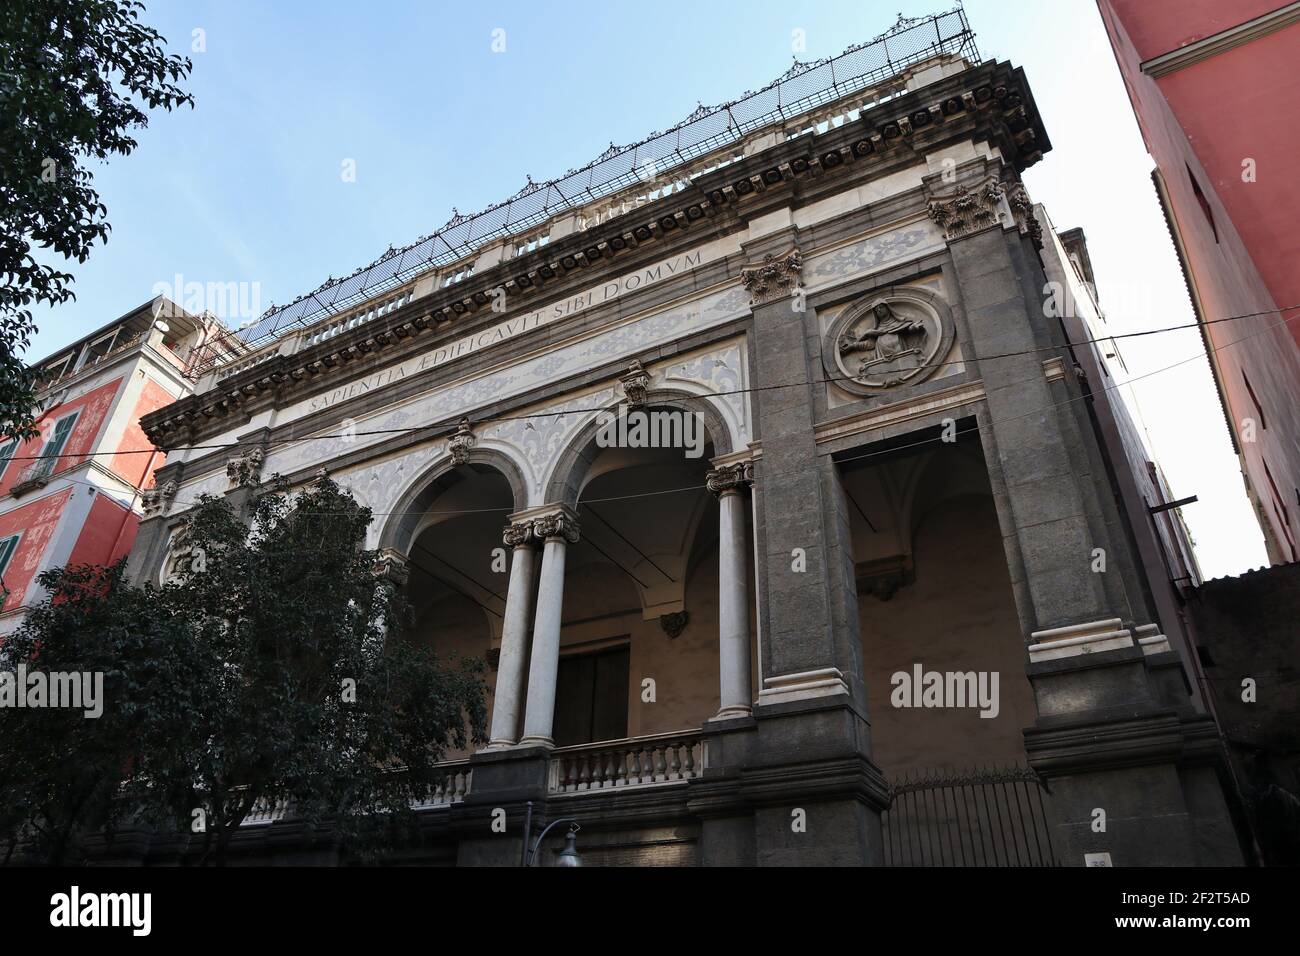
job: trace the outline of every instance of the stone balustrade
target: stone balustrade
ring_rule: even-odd
[[[439,770],[441,774],[429,787],[423,800],[413,801],[412,809],[424,809],[448,806],[463,801],[471,789],[472,771],[466,760],[440,765]]]
[[[551,755],[548,792],[559,794],[682,783],[701,775],[706,765],[706,747],[698,732],[666,734],[558,748]]]

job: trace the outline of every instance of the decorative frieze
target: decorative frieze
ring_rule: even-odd
[[[803,264],[802,256],[797,248],[781,256],[770,254],[765,256],[762,263],[742,270],[742,285],[751,297],[751,305],[757,306],[788,295],[798,286]]]
[[[634,359],[630,364],[627,373],[620,377],[620,387],[629,406],[634,408],[644,406],[647,400],[648,389],[651,381],[650,375],[644,370],[640,362]]]
[[[256,447],[243,454],[232,457],[227,461],[227,476],[231,484],[240,487],[255,485],[259,483],[262,467],[265,460],[265,451],[260,447]]]
[[[736,492],[753,484],[753,461],[743,461],[719,467],[708,472],[706,478],[706,487],[714,494],[720,496],[728,492]]]
[[[462,466],[468,463],[470,453],[476,442],[476,438],[471,429],[468,418],[461,418],[456,431],[448,441],[448,449],[454,465]]]
[[[1004,194],[1003,184],[995,176],[991,175],[973,187],[959,185],[950,197],[932,199],[928,204],[929,215],[944,231],[946,239],[950,241],[962,238],[999,224],[999,206]]]

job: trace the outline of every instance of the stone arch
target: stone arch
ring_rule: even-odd
[[[527,486],[523,469],[513,457],[498,448],[477,445],[469,451],[467,463],[461,466],[455,465],[450,455],[445,453],[411,481],[396,501],[380,535],[378,547],[393,548],[406,554],[420,528],[424,514],[442,492],[468,469],[474,472],[495,472],[504,477],[510,486],[513,512],[527,507]],[[506,523],[507,514],[502,514],[502,525]]]
[[[982,450],[977,443],[968,441],[927,449],[922,460],[911,475],[902,512],[908,537],[913,539],[929,514],[950,500],[963,497],[993,497]]]
[[[593,461],[602,450],[596,444],[596,436],[600,426],[600,413],[596,413],[579,430],[555,459],[544,482],[545,493],[542,504],[560,503],[575,507]],[[714,457],[728,454],[736,449],[738,442],[722,414],[708,398],[675,388],[649,390],[644,408],[649,409],[663,408],[698,413],[704,421],[707,437],[713,446]],[[624,402],[612,402],[604,411],[616,411]]]

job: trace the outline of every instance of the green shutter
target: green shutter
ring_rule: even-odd
[[[18,443],[17,439],[12,439],[0,448],[0,477],[2,479],[14,454]]]
[[[13,535],[0,541],[0,577],[4,574],[16,548],[19,540],[19,535]]]
[[[59,455],[63,450],[78,415],[74,413],[59,420],[56,424],[52,438],[42,454],[51,457]]]

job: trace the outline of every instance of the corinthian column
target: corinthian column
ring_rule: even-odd
[[[530,665],[524,732],[520,745],[554,746],[552,735],[560,643],[566,544],[579,541],[579,528],[575,515],[566,508],[533,520],[532,535],[544,544]]]
[[[710,471],[707,477],[707,487],[719,497],[720,518],[719,535],[719,616],[720,708],[714,720],[750,715],[752,703],[748,579],[746,542],[744,489],[752,483],[752,463],[740,462]]]
[[[524,674],[528,616],[534,565],[533,537],[531,523],[525,522],[506,526],[503,537],[504,545],[513,548],[504,618],[490,733],[489,749],[512,746],[518,738]]]

